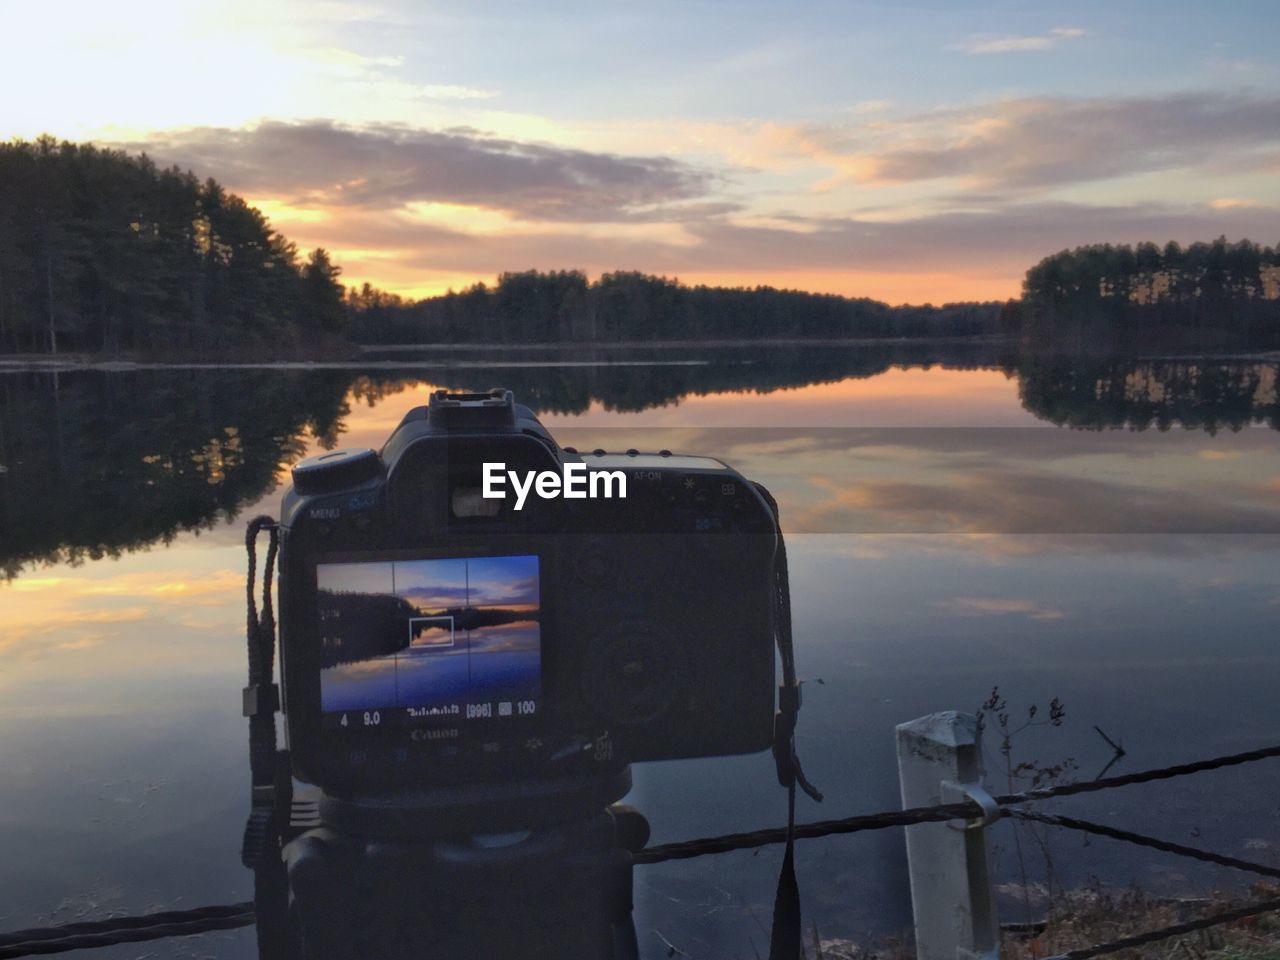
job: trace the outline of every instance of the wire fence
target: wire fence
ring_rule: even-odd
[[[1022,804],[1166,780],[1280,757],[1280,745],[1124,775],[995,796],[1001,815],[1092,834],[1279,880],[1280,869],[1084,820],[1023,809]],[[247,927],[255,922],[253,903],[246,902],[16,931],[0,935],[0,960]],[[982,818],[984,811],[976,802],[966,801],[798,824],[794,828],[795,838],[815,838],[917,824]],[[1141,946],[1280,910],[1280,896],[1184,922],[1049,957],[1043,960],[1083,960]],[[787,828],[781,827],[660,845],[640,850],[633,857],[637,865],[687,859],[787,842]]]

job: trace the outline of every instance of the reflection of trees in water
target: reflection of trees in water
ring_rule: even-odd
[[[1214,433],[1221,429],[1239,430],[1251,424],[1266,424],[1280,430],[1280,362],[1178,361],[1141,361],[1071,357],[1021,359],[1016,367],[1020,382],[1020,397],[1026,409],[1043,420],[1080,429],[1169,429],[1175,425]]]
[[[411,379],[399,372],[360,378],[353,388],[356,397],[373,402],[424,380],[451,389],[484,390],[498,385],[512,389],[517,400],[540,413],[584,413],[594,401],[610,411],[633,412],[675,404],[688,397],[730,392],[762,394],[879,375],[896,366],[941,364],[949,368],[976,368],[997,365],[999,348],[983,342],[945,347],[905,343],[853,347],[791,346],[732,348],[688,352],[628,350],[622,351],[587,347],[574,350],[564,358],[587,366],[503,366],[500,359],[480,370],[431,364],[413,365]],[[689,354],[708,363],[683,363]],[[556,357],[540,354],[535,357],[555,363]]]
[[[31,563],[97,559],[171,540],[180,531],[208,529],[274,490],[277,470],[301,456],[312,435],[331,448],[344,430],[348,399],[372,405],[425,381],[454,388],[508,387],[538,412],[581,413],[595,401],[607,409],[628,412],[677,403],[685,397],[727,392],[763,393],[879,375],[896,366],[943,366],[954,369],[998,368],[1019,377],[1022,403],[1033,415],[1055,423],[1089,429],[1185,426],[1210,431],[1261,422],[1280,430],[1276,362],[1140,361],[1073,356],[1000,358],[998,347],[978,343],[941,349],[917,343],[851,348],[813,346],[672,352],[574,350],[574,361],[669,360],[692,353],[713,361],[702,365],[527,367],[487,365],[480,369],[411,364],[402,371],[359,375],[337,370],[154,370],[122,372],[28,373],[0,375],[0,536],[0,571],[9,578]]]
[[[449,617],[454,631],[467,631],[538,622],[541,616],[537,609],[517,609],[505,607],[421,607],[397,595],[320,590],[316,600],[324,615],[323,666],[331,666],[394,654],[409,648],[411,643],[428,636],[433,629],[449,629],[432,623],[412,623],[412,617]]]
[[[222,370],[152,370],[123,372],[29,373],[0,375],[0,498],[0,571],[9,578],[31,562],[79,562],[136,550],[157,542],[167,543],[180,531],[208,529],[274,489],[277,469],[301,457],[309,435],[332,447],[342,430],[349,375],[336,371]]]
[[[320,590],[317,599],[320,609],[326,612],[327,635],[341,640],[340,645],[326,639],[323,648],[323,666],[330,666],[392,654],[404,649],[410,645],[408,626],[409,618],[420,615],[416,607],[404,599],[392,594],[374,594]]]

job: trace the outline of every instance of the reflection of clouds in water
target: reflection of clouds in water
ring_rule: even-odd
[[[786,532],[894,531],[907,532],[1178,533],[1280,531],[1280,455],[1273,430],[1258,427],[1217,434],[1207,448],[1204,430],[1084,431],[1038,426],[1010,428],[814,428],[734,427],[661,431],[613,430],[582,431],[581,445],[620,449],[646,445],[635,440],[642,433],[672,449],[703,452],[729,461],[744,475],[764,483],[779,500]]]
[[[1021,559],[1048,556],[1131,556],[1185,558],[1207,558],[1280,551],[1280,534],[1048,533],[940,533],[862,532],[824,533],[800,532],[788,536],[788,542],[836,559],[881,560],[910,556],[972,559],[996,566],[1012,563]]]
[[[245,574],[227,569],[204,571],[189,569],[147,570],[115,573],[109,576],[56,575],[19,579],[0,587],[0,595],[4,600],[4,630],[0,637],[0,655],[10,658],[34,659],[65,650],[84,650],[115,637],[109,628],[142,623],[162,617],[189,630],[207,629],[214,624],[205,613],[190,615],[192,608],[225,608],[228,598],[242,594]],[[143,557],[130,561],[150,566],[149,558]],[[89,567],[97,574],[113,567]],[[129,602],[127,607],[110,607],[110,603]]]
[[[1133,459],[1170,453],[1185,455],[1206,449],[1204,431],[1071,430],[1040,423],[1023,426],[934,426],[926,419],[910,426],[808,427],[748,425],[733,427],[684,428],[661,431],[623,427],[588,431],[558,430],[557,438],[580,448],[599,445],[609,449],[662,446],[681,452],[729,458],[735,467],[753,457],[814,456],[824,452],[867,458],[903,459],[911,449],[926,454],[962,454],[985,459],[999,458],[1014,461],[1048,458],[1059,459],[1110,453]],[[1212,450],[1270,454],[1275,452],[1275,431],[1260,427],[1215,435]]]
[[[146,620],[152,611],[144,607],[130,607],[121,609],[94,611],[79,610],[65,611],[51,617],[47,610],[34,610],[25,615],[11,615],[6,617],[4,634],[0,638],[0,656],[7,658],[32,659],[73,650],[81,650],[98,645],[110,635],[98,628],[107,625],[136,624]]]
[[[1212,461],[1222,461],[1239,459],[1244,456],[1243,452],[1237,450],[1227,451],[1210,448],[1206,448],[1199,451],[1197,455],[1202,459]]]
[[[789,514],[788,528],[800,532],[1147,533],[1237,533],[1280,532],[1280,511],[1249,503],[1250,490],[1226,485],[1153,490],[1147,486],[1021,470],[998,471],[984,469],[965,473],[953,472],[919,480],[877,479],[840,485],[826,478],[814,478],[814,485],[830,494]]]
[[[388,656],[348,662],[330,667],[321,668],[322,684],[340,683],[360,679],[364,677],[383,675],[395,672],[395,656]]]
[[[436,633],[453,633],[452,619],[439,618],[435,620],[419,621],[411,623],[411,630],[415,639],[420,636]]]
[[[106,577],[77,577],[67,576],[27,577],[16,580],[2,588],[19,594],[38,593],[54,593],[62,600],[89,597],[100,598],[105,596],[148,598],[156,601],[183,604],[201,603],[208,605],[219,605],[225,602],[226,592],[244,588],[244,571],[221,569],[206,573],[194,570],[164,570],[133,573],[120,573]]]
[[[321,669],[321,710],[326,711],[387,707],[395,706],[396,700],[397,676],[397,665],[393,656],[353,662]]]
[[[443,658],[468,655],[469,651],[466,642],[462,640],[451,645],[434,645],[428,642],[414,643],[400,651],[399,655],[404,663],[406,659],[414,661],[437,658]]]
[[[538,652],[540,648],[540,630],[538,624],[527,621],[469,630],[470,649],[473,654],[486,654],[512,652]]]
[[[600,445],[610,449],[645,448],[705,452],[712,448],[698,435],[754,429],[794,429],[797,424],[811,424],[819,430],[831,425],[906,426],[922,423],[946,425],[1022,425],[1033,421],[1018,400],[1016,383],[1004,371],[984,368],[951,369],[944,355],[942,364],[924,365],[918,358],[904,355],[884,358],[884,364],[868,363],[875,351],[848,350],[849,363],[824,376],[822,360],[809,378],[804,375],[809,364],[799,361],[794,378],[784,376],[774,384],[769,377],[772,357],[731,352],[720,357],[749,357],[758,378],[742,377],[735,389],[724,383],[704,392],[693,387],[660,407],[650,407],[639,413],[608,412],[597,399],[588,414],[543,418],[561,442],[586,450]],[[662,438],[639,443],[595,442],[592,436],[629,431],[642,441],[646,434]],[[832,350],[808,347],[828,356]]]

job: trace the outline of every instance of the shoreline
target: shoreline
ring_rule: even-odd
[[[62,354],[0,354],[0,374],[25,372],[44,373],[89,371],[284,369],[289,370],[408,370],[428,364],[452,370],[501,366],[513,368],[640,367],[709,366],[719,357],[604,359],[591,356],[594,352],[651,350],[656,353],[701,350],[731,355],[734,351],[778,347],[852,348],[888,346],[944,350],[957,347],[1020,347],[1015,338],[993,336],[925,338],[879,338],[627,341],[603,342],[449,343],[352,345],[354,352],[328,358],[292,356],[247,360],[241,355],[200,355],[145,358],[134,355],[73,352]],[[1212,359],[1227,362],[1280,362],[1280,349],[1236,349],[1218,351],[1138,350],[1099,354],[1149,362],[1188,362]],[[1018,350],[1032,355],[1076,357],[1069,351],[1041,351],[1023,346]],[[522,353],[542,356],[521,358]],[[559,352],[572,357],[556,357]]]
[[[499,365],[512,368],[536,368],[541,369],[608,366],[629,367],[684,367],[707,366],[713,362],[707,359],[614,361],[606,364],[590,360],[542,360],[506,361],[453,359],[448,361],[431,361],[427,359],[319,361],[299,360],[284,360],[249,362],[237,361],[146,361],[73,359],[59,360],[11,360],[0,357],[0,374],[25,372],[52,373],[91,371],[122,372],[149,370],[237,370],[260,369],[295,370],[413,370],[427,362],[449,369],[486,369]]]
[[[352,344],[353,353],[330,358],[288,356],[257,360],[243,360],[243,354],[218,355],[194,353],[189,356],[142,357],[132,354],[105,354],[78,352],[59,354],[0,354],[0,372],[57,372],[83,370],[123,371],[156,369],[396,369],[434,362],[453,368],[494,366],[493,354],[529,352],[547,354],[562,352],[580,356],[583,351],[653,351],[758,349],[772,347],[824,347],[917,346],[943,348],[962,346],[998,346],[1010,343],[1012,338],[985,336],[912,338],[880,338],[707,340],[492,343],[437,343],[380,345]],[[588,359],[508,360],[501,365],[515,367],[577,367],[601,365],[599,360]],[[711,364],[711,359],[648,360],[638,359],[606,361],[613,366],[690,366]],[[415,354],[402,360],[373,358],[380,354]],[[484,354],[484,359],[465,359],[454,356],[463,353]]]
[[[363,353],[427,351],[467,351],[490,352],[506,350],[536,350],[541,351],[594,349],[678,349],[701,348],[721,349],[739,347],[848,346],[901,345],[915,344],[947,346],[961,344],[995,345],[1011,342],[1017,338],[989,335],[933,337],[794,338],[761,338],[739,339],[627,341],[556,341],[505,343],[480,342],[456,343],[384,344],[386,345],[360,344],[356,347]]]

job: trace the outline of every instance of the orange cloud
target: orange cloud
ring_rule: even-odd
[[[991,275],[953,271],[901,271],[836,270],[786,271],[765,269],[748,272],[685,272],[680,277],[687,283],[732,286],[752,286],[763,284],[779,287],[834,293],[850,296],[864,296],[894,304],[913,304],[976,300],[1003,300],[1019,296],[1023,274],[1023,269],[1011,268],[1007,273]]]

